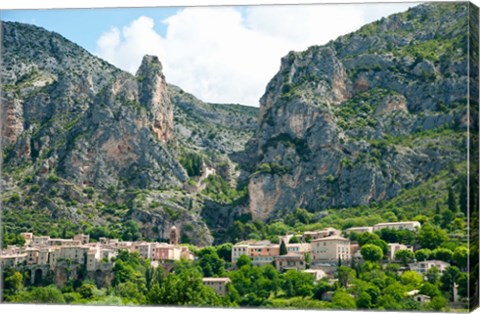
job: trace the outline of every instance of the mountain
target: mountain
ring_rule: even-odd
[[[202,170],[189,176],[188,169],[180,162],[196,155],[201,159],[199,167],[210,167],[229,174],[226,181],[235,188],[241,171],[235,169],[236,163],[228,156],[243,150],[244,144],[251,138],[256,127],[257,109],[238,105],[206,104],[176,87],[167,84],[158,57],[145,56],[136,74],[132,75],[118,69],[57,34],[32,25],[4,22],[2,26],[3,40],[2,99],[3,186],[6,190],[3,194],[6,225],[18,230],[34,230],[38,233],[52,232],[52,227],[63,232],[59,224],[67,224],[69,230],[81,224],[83,231],[107,232],[100,226],[105,226],[127,236],[138,237],[139,232],[149,238],[168,238],[169,227],[178,224],[185,239],[206,245],[212,241],[209,231],[202,219],[203,197],[197,196],[203,187],[189,186],[190,177],[199,177]],[[128,221],[139,221],[139,230]]]
[[[468,65],[469,3],[428,3],[374,22],[322,46],[314,46],[302,52],[291,52],[283,58],[278,72],[268,84],[258,108],[239,105],[206,103],[168,82],[157,56],[145,56],[135,76],[120,70],[59,35],[32,25],[2,22],[2,105],[1,112],[3,167],[2,179],[3,221],[8,232],[32,231],[38,234],[67,237],[79,232],[89,233],[93,239],[104,236],[134,240],[138,239],[165,240],[172,225],[178,226],[183,242],[204,245],[267,234],[276,237],[262,222],[290,221],[289,227],[295,227],[295,220],[289,219],[298,212],[316,223],[323,217],[362,215],[365,207],[379,215],[383,211],[395,216],[395,207],[410,213],[432,212],[445,205],[449,186],[461,189],[459,183],[466,175],[468,128],[478,129],[478,118],[467,111],[469,70],[479,67],[475,62]],[[478,86],[471,84],[470,91],[478,90]]]
[[[403,190],[412,188],[435,177],[441,170],[466,161],[467,124],[470,118],[467,111],[469,75],[468,68],[468,3],[431,3],[418,6],[367,25],[355,32],[341,37],[323,46],[314,46],[302,52],[291,52],[282,59],[280,70],[269,83],[260,103],[256,170],[249,183],[249,209],[254,219],[265,220],[282,217],[297,208],[305,208],[310,211],[318,211],[329,208],[346,208],[376,203],[395,198]]]

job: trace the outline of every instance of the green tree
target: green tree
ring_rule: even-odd
[[[8,235],[7,234],[6,228],[3,225],[2,228],[2,232],[1,239],[2,237],[1,246],[2,249],[7,248],[8,245],[7,240]]]
[[[52,285],[44,287],[34,287],[30,290],[25,290],[12,296],[10,299],[10,302],[15,303],[27,303],[50,304],[65,304],[65,300],[61,292],[57,287]]]
[[[446,231],[442,229],[434,227],[430,224],[426,224],[421,227],[418,236],[418,241],[422,248],[434,249],[440,246],[444,242],[449,241]]]
[[[292,236],[294,237],[290,238],[289,243],[293,244],[300,243],[300,239],[296,236]]]
[[[346,292],[339,290],[337,290],[334,294],[332,300],[332,304],[333,308],[340,309],[355,309],[356,307],[355,299]]]
[[[451,229],[452,223],[455,217],[455,213],[449,209],[442,211],[442,220],[441,227],[447,229]]]
[[[444,311],[447,306],[448,302],[444,297],[440,296],[435,296],[431,301],[428,306],[431,309],[435,311]]]
[[[440,272],[438,268],[434,266],[434,267],[429,268],[426,273],[427,281],[432,284],[437,284],[437,283],[440,278]]]
[[[466,215],[468,215],[468,200],[467,183],[466,179],[459,178],[460,185],[459,204],[460,211]]]
[[[284,255],[288,254],[288,252],[285,244],[283,240],[280,245],[280,250],[279,255]]]
[[[386,265],[386,269],[385,274],[395,280],[399,280],[399,277],[400,265],[396,263],[390,263]]]
[[[450,211],[455,212],[457,211],[457,202],[455,197],[455,193],[452,187],[451,186],[448,190],[448,201],[447,199],[448,208]]]
[[[441,296],[441,293],[437,285],[433,284],[429,282],[424,282],[420,288],[420,289],[419,293],[422,294],[430,296],[432,298],[436,296]]]
[[[343,287],[348,287],[349,284],[355,279],[356,275],[355,270],[349,267],[345,266],[341,266],[337,268],[337,276],[339,284]]]
[[[363,258],[367,261],[377,262],[383,258],[383,252],[381,248],[376,245],[372,244],[367,244],[363,246],[362,245],[361,251],[360,251]]]
[[[4,283],[3,288],[6,294],[11,294],[9,293],[14,294],[23,289],[23,277],[21,273],[17,271],[16,272],[14,268],[9,267],[4,270]]]
[[[460,218],[455,218],[452,223],[452,226],[453,230],[464,230],[465,228],[465,224],[464,219]]]
[[[429,259],[432,253],[433,252],[429,249],[420,249],[416,251],[415,252],[415,257],[417,260],[418,261],[424,261]]]
[[[371,243],[376,240],[380,240],[380,237],[375,233],[366,232],[359,235],[358,234],[357,242],[358,242],[360,246]]]
[[[413,251],[404,249],[405,250],[398,250],[395,254],[395,259],[400,261],[404,266],[408,266],[408,263],[412,262],[415,257],[415,255]]]
[[[313,293],[313,297],[316,299],[321,300],[325,292],[333,290],[332,289],[332,288],[328,281],[329,280],[320,280],[314,287]]]
[[[197,268],[188,268],[183,270],[180,274],[169,274],[161,285],[157,283],[152,288],[147,294],[147,299],[149,304],[168,305],[184,305],[207,306],[216,306],[223,305],[224,303],[221,297],[216,294],[213,289],[203,285],[201,274]]]
[[[218,256],[224,260],[225,262],[229,262],[233,261],[231,259],[232,246],[233,247],[232,243],[224,243],[216,247],[216,249]]]
[[[202,270],[203,276],[208,277],[221,276],[225,276],[225,261],[219,257],[215,249],[211,247],[207,247],[199,251],[198,255],[198,259],[196,263]]]
[[[383,293],[384,295],[388,295],[394,298],[396,302],[400,302],[404,297],[406,292],[407,292],[407,288],[401,284],[397,282],[393,282],[393,283],[384,288]]]
[[[449,262],[451,262],[453,254],[454,253],[450,250],[445,248],[438,248],[432,251],[432,255],[435,259],[444,261]]]
[[[81,296],[81,297],[85,299],[89,299],[93,297],[94,293],[95,289],[96,291],[96,286],[90,283],[83,283],[77,290],[77,291]]]
[[[313,281],[313,277],[309,274],[301,272],[294,270],[289,270],[282,275],[282,283],[281,287],[282,289],[288,297],[300,296],[304,297],[311,296],[313,293],[314,284]]]
[[[362,292],[357,296],[356,300],[356,304],[357,308],[362,309],[368,309],[372,307],[372,299],[370,295],[366,292]]]
[[[444,291],[452,293],[454,284],[455,284],[460,277],[461,272],[460,271],[457,267],[453,266],[448,266],[450,267],[447,267],[440,279],[441,283],[442,283],[441,288]]]
[[[123,282],[125,283],[121,283],[115,287],[114,291],[116,296],[121,297],[124,303],[128,303],[137,304],[141,305],[146,303],[146,298],[144,292],[140,291],[138,287],[135,283],[131,282]]]
[[[460,246],[455,249],[455,250],[452,257],[453,262],[459,267],[462,268],[466,268],[467,266],[469,255],[469,251],[467,247],[463,246]]]
[[[387,294],[385,294],[379,298],[378,305],[379,305],[379,309],[388,310],[401,310],[402,308],[401,304],[391,295]]]
[[[420,274],[414,271],[405,271],[400,278],[400,282],[404,285],[407,285],[415,289],[420,287],[423,281],[423,276]]]
[[[236,264],[237,266],[237,268],[241,268],[243,266],[248,265],[246,266],[251,266],[251,262],[252,262],[250,257],[244,254],[242,254],[238,259]]]

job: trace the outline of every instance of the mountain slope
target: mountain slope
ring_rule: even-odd
[[[322,47],[314,46],[303,52],[291,52],[283,58],[280,70],[270,82],[261,100],[258,136],[258,157],[257,170],[249,182],[250,210],[254,219],[264,220],[280,217],[299,207],[314,211],[330,208],[366,205],[395,197],[403,190],[413,187],[427,180],[449,165],[466,160],[468,66],[467,68],[468,3],[431,3],[416,7],[365,26],[356,32],[339,38]]]
[[[213,239],[201,216],[204,199],[210,199],[198,189],[189,189],[190,174],[181,161],[185,154],[194,152],[202,158],[200,168],[216,168],[234,188],[240,175],[229,155],[242,150],[246,142],[252,137],[256,122],[256,109],[247,107],[205,104],[178,88],[167,84],[159,60],[152,56],[145,56],[135,76],[118,69],[58,35],[32,25],[6,22],[2,24],[3,62],[2,70],[3,88],[2,100],[3,184],[4,216],[7,228],[13,232],[30,230],[39,233],[49,233],[89,231],[98,235],[159,239],[167,238],[169,228],[175,224],[181,229],[183,237],[199,244],[209,244]],[[227,171],[220,172],[219,163],[228,163]]]

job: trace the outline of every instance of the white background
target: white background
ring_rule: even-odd
[[[300,3],[304,4],[315,3],[354,3],[377,2],[399,2],[401,1],[392,1],[352,0],[348,1],[334,0],[236,0],[114,0],[116,1],[98,0],[68,1],[62,0],[44,0],[40,1],[28,0],[0,1],[0,9],[63,8],[113,7],[167,6],[219,5],[235,5],[258,4],[287,4]],[[232,313],[241,314],[280,314],[287,313],[296,314],[305,313],[305,311],[297,310],[282,311],[278,310],[238,309],[220,309],[165,307],[161,308],[157,307],[128,307],[84,306],[64,306],[56,305],[52,306],[40,305],[12,305],[0,304],[0,314],[19,313],[41,314],[45,313],[54,314],[58,313],[79,314],[95,314],[99,313],[106,314],[125,314],[129,313],[150,314],[157,313],[168,314],[172,313],[185,314],[191,314],[192,312],[202,314],[219,314]],[[362,311],[328,311],[331,313],[369,313]],[[480,0],[471,1],[478,6],[480,6]],[[401,2],[419,2],[420,1],[409,0]],[[480,314],[480,310],[476,310],[475,313]]]

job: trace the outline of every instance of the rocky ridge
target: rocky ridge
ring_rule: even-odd
[[[366,205],[395,197],[403,189],[411,188],[430,178],[449,165],[466,159],[467,97],[468,73],[467,67],[468,3],[458,4],[430,4],[422,5],[362,27],[359,31],[341,37],[323,46],[314,46],[303,52],[291,52],[282,59],[280,70],[270,82],[261,100],[257,150],[259,158],[256,172],[249,182],[250,210],[254,219],[266,220],[278,217],[299,207],[314,211],[330,208],[339,208]]]
[[[203,163],[214,167],[221,161],[229,165],[226,178],[235,187],[239,174],[228,154],[243,150],[243,145],[253,134],[255,128],[256,110],[243,107],[206,104],[176,87],[167,84],[158,57],[145,55],[135,76],[121,71],[59,35],[32,25],[4,22],[2,26],[3,39],[2,94],[2,136],[4,160],[3,195],[6,224],[13,228],[32,229],[31,222],[19,222],[18,216],[41,215],[51,221],[36,227],[48,234],[49,225],[62,221],[80,225],[83,231],[99,226],[120,224],[118,232],[128,232],[128,220],[137,221],[142,235],[154,239],[167,238],[167,232],[172,225],[179,225],[184,237],[200,244],[208,244],[213,240],[207,227],[201,216],[205,196],[190,193],[183,189],[190,176],[179,161],[186,152],[194,151],[203,157]],[[174,111],[177,121],[174,127]]]

